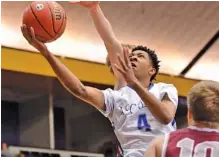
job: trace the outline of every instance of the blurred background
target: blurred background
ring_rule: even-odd
[[[2,64],[1,69],[1,134],[2,150],[8,150],[12,155],[37,156],[65,157],[88,156],[109,156],[114,157],[116,153],[116,139],[109,121],[93,107],[79,100],[66,91],[58,81],[49,65],[43,57],[33,48],[26,42],[21,33],[20,28],[22,20],[22,15],[25,9],[31,2],[14,1],[3,1],[1,4],[1,60]],[[105,15],[112,25],[118,39],[125,45],[143,45],[155,50],[161,61],[161,68],[160,73],[157,77],[157,82],[173,83],[177,88],[179,93],[179,103],[175,119],[176,119],[178,129],[187,126],[186,117],[187,110],[186,97],[188,90],[196,83],[200,80],[212,80],[219,81],[219,2],[101,2],[100,5]],[[56,41],[48,44],[49,49],[85,84],[101,89],[113,88],[114,79],[105,63],[107,53],[103,43],[97,33],[88,11],[84,8],[76,4],[71,5],[67,2],[58,2],[65,10],[67,14],[67,25],[66,30],[62,37]]]

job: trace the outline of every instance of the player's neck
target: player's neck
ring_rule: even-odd
[[[194,122],[193,125],[194,126],[201,128],[207,128],[219,130],[219,123],[211,122]]]
[[[151,79],[146,78],[148,79],[143,78],[145,79],[139,79],[139,81],[144,88],[148,88],[149,86],[151,81],[149,80]]]

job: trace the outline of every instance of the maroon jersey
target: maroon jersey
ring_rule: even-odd
[[[162,155],[162,157],[219,157],[219,131],[215,129],[200,128],[193,126],[187,128],[178,130],[169,134],[169,138],[168,136],[165,137],[163,150]]]

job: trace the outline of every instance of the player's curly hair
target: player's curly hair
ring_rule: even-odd
[[[157,69],[156,70],[155,74],[153,75],[152,76],[150,80],[151,81],[155,80],[156,76],[159,71],[160,67],[159,63],[161,62],[159,61],[155,51],[148,48],[144,46],[140,45],[141,46],[138,46],[132,49],[132,52],[139,50],[143,51],[147,53],[151,61],[153,68]]]

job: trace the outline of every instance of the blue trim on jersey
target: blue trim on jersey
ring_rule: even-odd
[[[173,125],[171,126],[174,126],[176,122],[174,119],[171,124]]]
[[[148,89],[149,91],[154,85],[154,83],[152,82],[150,82]]]
[[[177,129],[177,127],[175,119],[173,119],[173,122],[172,120],[171,124],[174,129]]]

